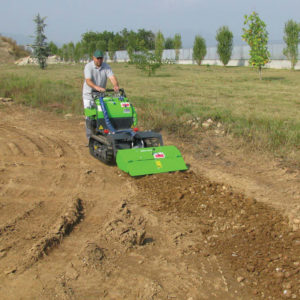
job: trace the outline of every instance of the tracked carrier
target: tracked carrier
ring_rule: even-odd
[[[187,170],[187,167],[183,159],[179,150],[174,146],[164,146],[161,134],[151,131],[139,131],[137,127],[137,115],[133,105],[129,102],[123,89],[120,89],[119,93],[116,93],[112,90],[106,90],[106,93],[93,92],[94,103],[92,107],[85,109],[85,115],[87,118],[87,125],[93,132],[89,141],[89,150],[92,156],[107,164],[112,164],[116,163],[119,168],[133,176],[139,176],[143,175],[176,171]]]

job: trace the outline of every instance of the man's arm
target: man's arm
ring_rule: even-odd
[[[117,92],[119,91],[119,85],[116,77],[113,75],[114,76],[110,76],[109,78],[114,88],[114,91]]]
[[[93,89],[100,92],[105,92],[105,88],[103,88],[99,86],[96,85],[96,83],[95,85],[91,79],[87,78],[86,81],[87,85],[91,87]]]

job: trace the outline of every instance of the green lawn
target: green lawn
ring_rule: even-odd
[[[182,65],[167,65],[162,67],[154,77],[148,77],[131,65],[120,63],[111,65],[121,85],[126,91],[128,96],[137,108],[140,121],[145,128],[163,128],[173,132],[180,133],[180,128],[185,128],[188,120],[199,117],[203,120],[210,118],[221,122],[229,133],[239,136],[258,148],[267,150],[300,163],[300,71],[263,69],[263,80],[259,80],[258,72],[250,68],[244,67],[229,67]],[[67,112],[82,113],[81,91],[83,80],[83,65],[50,65],[45,71],[33,66],[26,66],[2,65],[0,72],[0,96],[13,97],[17,102],[45,109],[54,109],[60,112]]]

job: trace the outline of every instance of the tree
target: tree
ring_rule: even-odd
[[[233,35],[232,33],[227,26],[224,26],[219,28],[217,32],[216,39],[218,43],[217,48],[217,52],[224,66],[226,66],[228,63],[231,57],[233,46]]]
[[[49,55],[57,55],[58,53],[58,49],[57,45],[53,42],[51,42],[53,41],[49,42],[48,46],[49,50]]]
[[[286,48],[283,50],[283,54],[291,61],[291,68],[293,71],[296,64],[297,64],[298,58],[298,45],[300,42],[300,36],[299,38],[300,30],[300,24],[298,24],[294,21],[293,20],[289,20],[285,25],[284,32],[284,40],[286,44]]]
[[[130,44],[127,48],[127,52],[129,57],[129,61],[132,62],[133,60],[134,50],[132,46]]]
[[[98,49],[103,51],[104,52],[108,51],[107,50],[107,44],[105,40],[100,40],[96,42],[96,45],[95,50]]]
[[[267,47],[268,39],[268,33],[266,29],[266,24],[261,20],[256,12],[253,12],[250,16],[244,15],[244,25],[249,26],[242,29],[244,33],[242,36],[245,42],[247,42],[250,47],[250,55],[249,64],[253,66],[258,68],[259,72],[260,79],[262,79],[262,67],[270,61],[270,54]]]
[[[134,49],[132,50],[134,51],[138,51],[139,49],[139,44],[137,36],[135,32],[131,31],[128,34],[126,39],[127,49],[130,48]]]
[[[87,43],[88,51],[88,56],[90,59],[93,55],[93,54],[97,48],[96,42],[94,41],[90,41],[92,42]],[[102,50],[100,46],[99,49],[100,50]]]
[[[78,42],[77,42],[75,46],[74,53],[74,59],[76,63],[80,62],[80,61],[83,57],[84,53],[84,49],[82,45],[82,43]]]
[[[87,42],[81,41],[80,44],[81,44],[80,49],[81,47],[80,53],[81,51],[81,58],[85,60],[89,60],[91,56],[89,52],[89,44]]]
[[[105,41],[105,48],[101,49],[104,51],[107,51],[108,49],[108,44],[109,40],[113,40],[115,35],[113,32],[104,31],[101,33],[99,33],[99,40]]]
[[[33,49],[33,54],[34,56],[38,61],[40,68],[42,69],[46,68],[46,61],[49,54],[49,50],[48,45],[46,41],[47,38],[44,33],[44,28],[45,30],[46,25],[44,22],[46,18],[47,17],[41,18],[39,14],[35,17],[34,21],[36,24],[36,33],[35,40],[33,45],[31,45]]]
[[[122,36],[118,33],[117,33],[114,38],[114,40],[113,40],[116,46],[116,49],[119,50],[124,50],[126,49],[125,46],[124,40]]]
[[[137,33],[137,39],[140,41],[144,41],[144,47],[149,50],[153,50],[155,46],[155,36],[153,32],[152,31],[148,31],[144,29],[139,29]]]
[[[131,54],[131,56],[130,63],[135,65],[136,67],[137,68],[145,72],[149,77],[154,74],[155,74],[156,70],[161,67],[162,64],[158,57],[147,49],[143,49],[140,53],[136,54]]]
[[[108,50],[109,56],[112,61],[114,60],[116,51],[117,51],[117,47],[114,41],[113,40],[109,40],[108,45]]]
[[[165,49],[165,40],[163,34],[162,35],[161,31],[158,31],[157,35],[156,33],[155,44],[155,56],[156,56],[158,61],[161,63],[162,61],[163,50]]]
[[[180,50],[182,47],[181,35],[179,34],[175,34],[174,38],[174,42],[175,56],[175,60],[177,61],[179,60],[179,56]]]
[[[69,55],[68,45],[67,44],[63,44],[62,49],[62,57],[64,61],[65,62],[69,61],[70,58]]]
[[[173,38],[169,37],[165,40],[165,49],[174,49],[174,42]]]
[[[201,63],[205,56],[207,52],[206,46],[206,42],[205,42],[204,38],[203,38],[199,35],[198,34],[195,38],[194,42],[193,51],[193,59],[198,63],[196,64],[201,65]]]
[[[57,54],[59,57],[61,62],[62,60],[63,62],[63,49],[62,48],[58,48]]]
[[[110,40],[113,41],[116,46],[116,50],[125,50],[130,46],[135,51],[139,51],[145,48],[149,50],[153,50],[155,42],[155,36],[152,31],[148,31],[144,29],[139,29],[138,32],[129,31],[125,28],[118,33],[108,32],[109,31],[97,32],[89,31],[83,34],[82,35],[81,43],[83,43],[87,45],[88,52],[91,56],[90,49],[92,48],[98,43],[102,40],[103,46],[99,47],[103,51],[108,51],[108,44]]]
[[[75,58],[75,47],[73,42],[71,42],[67,44],[67,48],[69,60],[73,62]]]

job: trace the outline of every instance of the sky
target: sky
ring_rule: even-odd
[[[165,38],[173,36],[177,33],[181,33],[183,48],[192,48],[195,35],[200,35],[205,39],[208,46],[216,45],[215,35],[219,27],[226,25],[233,32],[235,45],[242,44],[241,36],[244,19],[244,14],[250,15],[255,10],[266,24],[270,43],[282,43],[284,24],[291,19],[300,23],[300,0],[151,0],[50,0],[0,0],[0,34],[12,37],[20,44],[32,43],[35,29],[34,17],[39,13],[41,17],[46,17],[45,21],[47,25],[45,32],[48,42],[52,41],[60,46],[64,43],[80,41],[82,34],[88,31],[101,32],[105,30],[117,33],[125,28],[136,31],[141,28],[155,32],[160,30]]]

